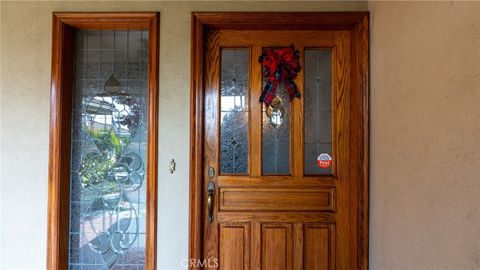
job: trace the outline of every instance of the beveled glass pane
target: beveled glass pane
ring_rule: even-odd
[[[221,146],[220,157],[220,169],[223,174],[233,173],[246,174],[248,170],[248,77],[249,49],[222,49],[221,54],[221,93],[220,106],[221,110],[220,129],[220,142]]]
[[[287,90],[283,84],[279,84],[276,90],[276,96],[269,107],[263,105],[262,124],[263,128],[262,133],[262,173],[265,175],[286,175],[290,173],[290,98]],[[267,83],[266,79],[263,80],[263,86]]]
[[[304,133],[304,171],[305,175],[328,175],[332,174],[331,160],[327,160],[332,156],[332,56],[331,49],[305,49],[305,64],[304,68],[305,80],[304,103],[304,124],[305,128]]]
[[[76,38],[75,72],[72,106],[72,130],[71,159],[69,239],[69,269],[145,269],[146,200],[145,178],[147,135],[146,119],[147,97],[147,79],[139,74],[147,64],[147,58],[142,58],[144,47],[138,44],[148,42],[148,31],[77,31]],[[140,66],[131,67],[132,64]]]

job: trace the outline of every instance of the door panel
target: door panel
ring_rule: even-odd
[[[262,266],[261,270],[292,270],[292,243],[293,245],[292,236],[292,224],[285,223],[275,224],[267,224],[269,223],[261,225],[262,232],[261,237],[262,252],[261,256]]]
[[[233,223],[226,223],[219,226],[220,230],[219,255],[219,263],[220,269],[237,269],[241,270],[245,269],[249,269],[249,257],[250,255],[245,247],[250,246],[250,228],[249,224],[245,223],[241,223],[237,224]]]
[[[228,187],[219,189],[220,202],[219,211],[271,211],[273,208],[277,211],[327,211],[333,212],[334,208],[335,188],[294,189],[278,188],[237,188]]]
[[[303,253],[304,263],[303,261],[304,269],[313,270],[320,270],[333,269],[334,263],[334,236],[334,224],[308,224],[303,227],[303,244],[304,248]]]
[[[204,220],[203,257],[209,261],[219,257],[219,268],[226,270],[249,269],[284,269],[288,270],[313,269],[351,269],[355,262],[352,255],[352,248],[356,242],[356,198],[356,173],[351,163],[353,153],[351,149],[359,144],[353,137],[350,123],[351,107],[350,31],[251,31],[217,30],[206,33],[204,92],[204,135],[203,139],[204,155],[204,186],[214,186],[212,210],[213,217],[212,222],[205,216]],[[287,47],[292,44],[300,51],[302,70],[295,80],[302,98],[290,100],[285,89],[278,88],[276,93],[280,96],[284,109],[283,119],[274,121],[265,114],[266,107],[258,101],[264,82],[258,58],[265,48]],[[332,157],[333,163],[329,169],[318,169],[316,156],[326,152]],[[206,269],[218,269],[207,265]],[[203,207],[208,208],[206,199]]]

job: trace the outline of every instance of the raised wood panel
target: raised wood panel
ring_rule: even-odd
[[[334,236],[333,238],[334,230],[334,224],[309,224],[304,226],[303,233],[303,261],[304,269],[313,270],[326,270],[334,268]]]
[[[250,227],[246,224],[221,224],[219,227],[219,263],[220,269],[233,269],[240,270],[249,269],[250,243]]]
[[[259,177],[239,176],[218,176],[217,183],[219,187],[242,187],[247,184],[251,187],[263,187],[267,186],[272,187],[279,187],[283,188],[303,186],[301,187],[328,187],[335,186],[336,182],[336,178],[332,176],[310,176],[306,177],[284,176],[263,176]]]
[[[252,221],[259,222],[287,222],[291,223],[296,222],[335,222],[336,217],[334,213],[326,212],[318,213],[320,212],[254,212],[246,211],[238,212],[222,211],[217,213],[217,218],[219,222],[248,222]]]
[[[335,188],[311,189],[292,189],[270,188],[220,188],[220,203],[219,210],[222,211],[307,211],[334,211],[335,193]]]
[[[292,224],[262,224],[261,229],[261,256],[262,260],[261,267],[262,270],[291,270],[293,265],[292,264],[293,241],[292,236]]]

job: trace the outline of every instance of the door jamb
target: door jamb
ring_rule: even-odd
[[[359,130],[358,137],[360,141],[358,152],[358,166],[359,170],[357,220],[357,269],[368,270],[368,243],[369,170],[369,12],[192,12],[191,37],[190,126],[190,181],[189,246],[189,259],[202,259],[202,244],[204,209],[203,200],[204,193],[203,180],[203,108],[204,96],[203,81],[204,33],[211,30],[351,30],[353,39],[352,46],[355,52],[352,63],[352,70],[355,74],[352,86],[358,91],[355,95],[356,120],[351,123],[355,130]],[[189,270],[195,270],[200,269],[199,265],[189,264]]]

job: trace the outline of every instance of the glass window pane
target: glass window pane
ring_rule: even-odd
[[[78,31],[76,35],[75,76],[73,93],[70,208],[69,231],[70,235],[69,250],[69,269],[128,269],[123,267],[143,269],[145,265],[146,201],[146,185],[145,181],[147,134],[146,120],[147,96],[147,77],[140,74],[148,66],[145,48],[140,43],[148,43],[148,31]]]
[[[331,158],[332,154],[332,54],[330,49],[305,49],[305,64],[304,68],[305,78],[304,105],[305,136],[304,143],[304,173],[307,175],[328,175],[332,174]]]
[[[270,106],[266,107],[263,103],[262,124],[263,128],[262,133],[262,174],[267,175],[288,175],[290,172],[290,98],[287,90],[283,84],[279,84],[276,90],[276,96],[273,100]],[[263,87],[269,81],[265,78],[263,81]]]
[[[221,173],[225,174],[232,173],[246,174],[248,171],[248,79],[249,49],[223,49],[221,52],[221,97],[220,104],[221,108],[220,137],[221,150],[220,153]]]

